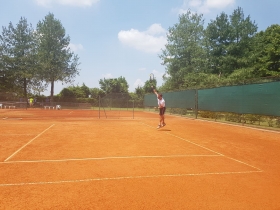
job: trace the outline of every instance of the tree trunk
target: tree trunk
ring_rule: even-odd
[[[51,94],[50,99],[51,105],[53,101],[54,89],[54,81],[51,81]]]

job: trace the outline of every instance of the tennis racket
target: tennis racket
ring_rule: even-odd
[[[150,84],[152,89],[154,89],[154,83],[153,85],[154,81],[154,74],[152,72],[150,75]]]

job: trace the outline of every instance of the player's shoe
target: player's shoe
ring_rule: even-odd
[[[167,124],[163,123],[162,126],[163,127]]]
[[[159,125],[158,124],[157,129],[161,128],[161,125]]]

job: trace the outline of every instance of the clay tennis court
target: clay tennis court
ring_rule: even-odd
[[[132,114],[128,111],[117,112],[112,111],[107,113],[107,118],[99,115],[98,110],[4,110],[0,111],[0,209],[154,209],[280,209],[280,132],[264,130],[166,115],[167,126],[157,130],[158,117],[156,113],[137,111]]]

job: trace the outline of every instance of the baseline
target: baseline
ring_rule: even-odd
[[[74,183],[88,182],[99,181],[118,180],[133,179],[138,179],[157,178],[176,177],[198,176],[217,175],[225,175],[244,174],[259,173],[262,171],[242,171],[240,172],[217,172],[203,173],[199,173],[179,174],[161,174],[157,175],[141,176],[128,176],[118,177],[98,178],[87,179],[75,180],[68,180],[40,182],[12,183],[4,184],[0,184],[0,187],[13,186],[35,185],[42,185],[55,184]]]

